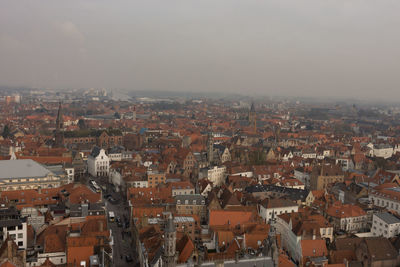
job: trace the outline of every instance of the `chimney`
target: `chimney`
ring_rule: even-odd
[[[104,230],[103,220],[100,219],[98,222],[99,226],[99,232],[103,232]]]
[[[143,217],[142,218],[142,227],[147,227],[148,225],[148,218],[149,217],[145,216]]]
[[[7,243],[7,254],[8,260],[12,261],[13,257],[13,242],[12,240],[8,240]]]
[[[42,194],[41,187],[39,185],[38,190],[38,194]]]
[[[81,204],[82,212],[82,217],[84,217],[88,216],[89,204],[87,203],[83,203]]]

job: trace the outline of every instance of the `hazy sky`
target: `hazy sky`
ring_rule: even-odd
[[[400,96],[400,0],[158,0],[105,0],[42,0],[0,0],[0,85],[58,88],[125,88],[135,90],[214,91],[261,93],[268,95],[351,96],[375,97],[390,99]]]

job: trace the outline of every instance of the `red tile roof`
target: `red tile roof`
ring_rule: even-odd
[[[255,222],[256,220],[257,215],[250,211],[237,211],[215,210],[211,210],[209,216],[209,225],[211,226],[226,225],[232,225],[230,226],[235,227],[238,225],[251,222]]]
[[[301,240],[301,244],[302,254],[303,257],[313,257],[328,256],[327,251],[326,244],[325,240]]]
[[[186,235],[185,235],[177,242],[176,247],[176,249],[179,253],[178,263],[184,263],[188,261],[194,250],[194,245],[191,239]]]
[[[335,204],[336,205],[330,206],[327,210],[327,214],[332,217],[339,218],[345,218],[354,217],[365,216],[366,212],[360,207],[356,205],[348,204],[341,205]]]

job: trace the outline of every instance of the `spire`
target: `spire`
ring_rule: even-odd
[[[251,104],[250,112],[255,112],[255,108],[254,103],[253,101]]]
[[[63,147],[64,143],[63,138],[64,140],[63,132],[62,134],[63,124],[62,105],[61,100],[59,103],[59,106],[57,114],[56,122],[55,139],[55,147]]]
[[[207,138],[207,158],[209,166],[210,166],[213,164],[214,158],[214,142],[212,130],[212,126],[211,121],[209,124]]]
[[[59,105],[56,121],[56,128],[57,130],[61,130],[63,127],[63,121],[62,108],[62,104],[60,100]]]
[[[249,111],[248,120],[250,124],[250,126],[253,126],[253,129],[255,133],[257,132],[257,128],[256,121],[257,121],[256,117],[256,113],[254,103],[253,101],[252,103]]]

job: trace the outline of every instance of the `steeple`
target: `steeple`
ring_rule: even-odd
[[[256,113],[255,109],[254,102],[252,102],[249,112],[248,119],[250,126],[253,126],[254,127],[254,131],[255,133],[257,129],[256,126]]]
[[[60,100],[59,105],[56,121],[56,130],[62,130],[63,126],[63,121],[62,108],[62,104]]]
[[[55,139],[55,147],[63,147],[63,140],[64,138],[62,130],[63,130],[63,121],[62,108],[62,104],[63,103],[59,102],[59,106],[57,114],[56,122]]]
[[[210,167],[213,163],[214,159],[214,141],[213,136],[211,123],[210,123],[208,128],[207,143],[207,158],[208,164]]]

